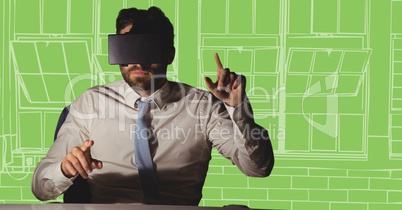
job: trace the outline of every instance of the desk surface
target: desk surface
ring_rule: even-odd
[[[0,210],[157,210],[161,209],[166,210],[244,210],[250,208],[239,206],[215,207],[208,207],[186,206],[181,206],[159,205],[152,205],[130,204],[55,204],[33,204],[32,205],[26,204],[6,204],[0,205]]]

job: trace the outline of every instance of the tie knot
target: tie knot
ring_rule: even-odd
[[[148,108],[154,103],[153,100],[149,99],[147,99],[143,101],[141,100],[137,100],[136,103],[138,106],[138,111],[140,116],[142,116],[151,109]]]
[[[144,100],[138,99],[136,102],[139,106],[144,104],[147,105],[154,103],[153,102],[153,100],[151,99],[146,99]]]

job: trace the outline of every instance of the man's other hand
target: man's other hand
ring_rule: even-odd
[[[90,149],[94,144],[94,140],[87,140],[79,147],[74,147],[66,156],[62,161],[61,166],[62,172],[67,178],[71,178],[79,174],[85,179],[88,178],[88,174],[90,174],[93,169],[101,169],[103,166],[102,162],[98,160],[92,158],[91,154]]]

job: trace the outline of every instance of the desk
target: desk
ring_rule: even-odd
[[[32,205],[26,204],[6,204],[0,205],[0,210],[157,210],[161,209],[166,210],[245,210],[249,208],[239,206],[215,207],[208,207],[186,206],[160,205],[152,205],[130,204],[55,204],[33,204]]]

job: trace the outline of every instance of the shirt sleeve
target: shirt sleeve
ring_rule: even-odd
[[[211,108],[211,116],[207,124],[207,135],[212,144],[224,157],[230,159],[246,176],[261,177],[265,177],[270,174],[274,164],[274,156],[272,147],[268,132],[266,129],[255,123],[251,106],[247,99],[243,103],[236,107],[230,107],[221,102],[215,102]]]
[[[76,146],[81,146],[84,141],[88,138],[88,120],[90,117],[86,112],[89,110],[83,110],[83,104],[88,102],[88,97],[83,94],[74,103],[70,105],[70,111],[65,121],[59,131],[56,139],[46,155],[38,164],[33,175],[31,187],[32,191],[36,198],[43,201],[55,199],[67,190],[72,185],[75,178],[68,178],[63,175],[61,168],[61,163],[64,157]]]

